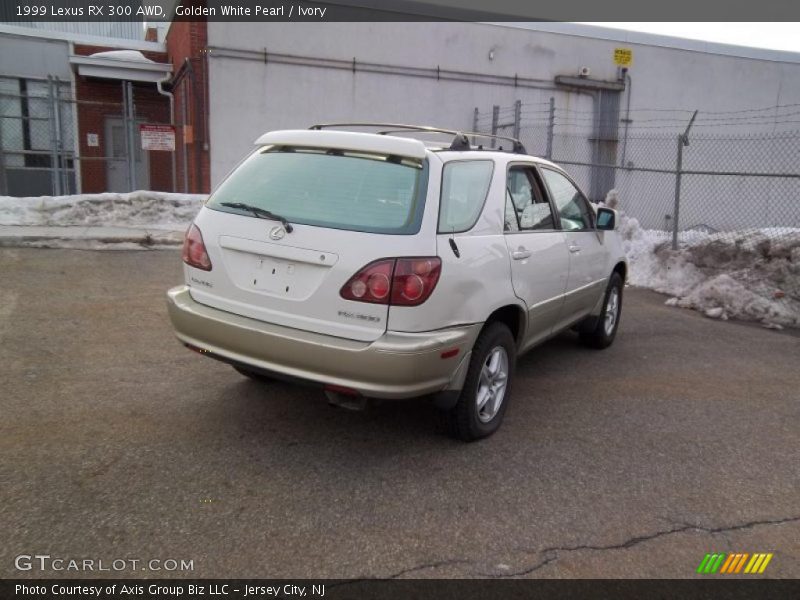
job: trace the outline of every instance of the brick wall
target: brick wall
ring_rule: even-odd
[[[76,90],[81,189],[84,194],[108,191],[107,162],[103,157],[110,157],[112,152],[105,128],[106,117],[123,117],[122,81],[98,79],[76,76]],[[133,92],[137,118],[149,123],[170,123],[169,99],[158,92],[154,83],[133,83]],[[149,151],[149,161],[150,189],[160,191],[172,191],[171,153],[160,151]],[[87,55],[111,49],[93,46],[75,45],[75,54]],[[144,52],[146,57],[161,63],[167,62],[167,56],[161,53]],[[98,134],[99,146],[88,146],[87,133]]]
[[[175,105],[175,120],[177,128],[177,190],[192,193],[208,193],[210,186],[210,141],[208,137],[208,108],[207,57],[205,53],[207,46],[207,25],[204,21],[176,21],[171,24],[166,40],[169,60],[173,65]]]

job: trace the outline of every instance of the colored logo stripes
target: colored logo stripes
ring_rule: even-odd
[[[748,574],[760,574],[764,572],[767,566],[773,557],[773,553],[756,553],[752,554],[744,553],[715,553],[711,554],[706,554],[697,569],[696,573],[709,574],[737,574],[741,573]]]

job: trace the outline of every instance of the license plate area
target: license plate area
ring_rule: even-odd
[[[250,279],[252,283],[252,289],[277,295],[293,296],[293,288],[300,284],[297,276],[301,275],[302,267],[293,261],[270,257],[256,256],[253,260],[253,266]]]

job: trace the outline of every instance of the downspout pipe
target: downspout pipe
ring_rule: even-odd
[[[175,132],[175,121],[174,98],[174,93],[167,91],[163,88],[164,83],[169,83],[171,76],[167,75],[163,79],[156,82],[157,91],[160,95],[165,96],[169,99],[170,120],[170,124]],[[177,164],[176,155],[177,149],[174,149],[172,154],[171,185],[171,192],[176,192],[177,170],[176,172]]]

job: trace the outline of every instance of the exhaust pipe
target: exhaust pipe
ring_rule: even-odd
[[[329,405],[352,411],[365,411],[369,404],[369,399],[361,395],[355,390],[339,386],[328,385],[323,389]]]

